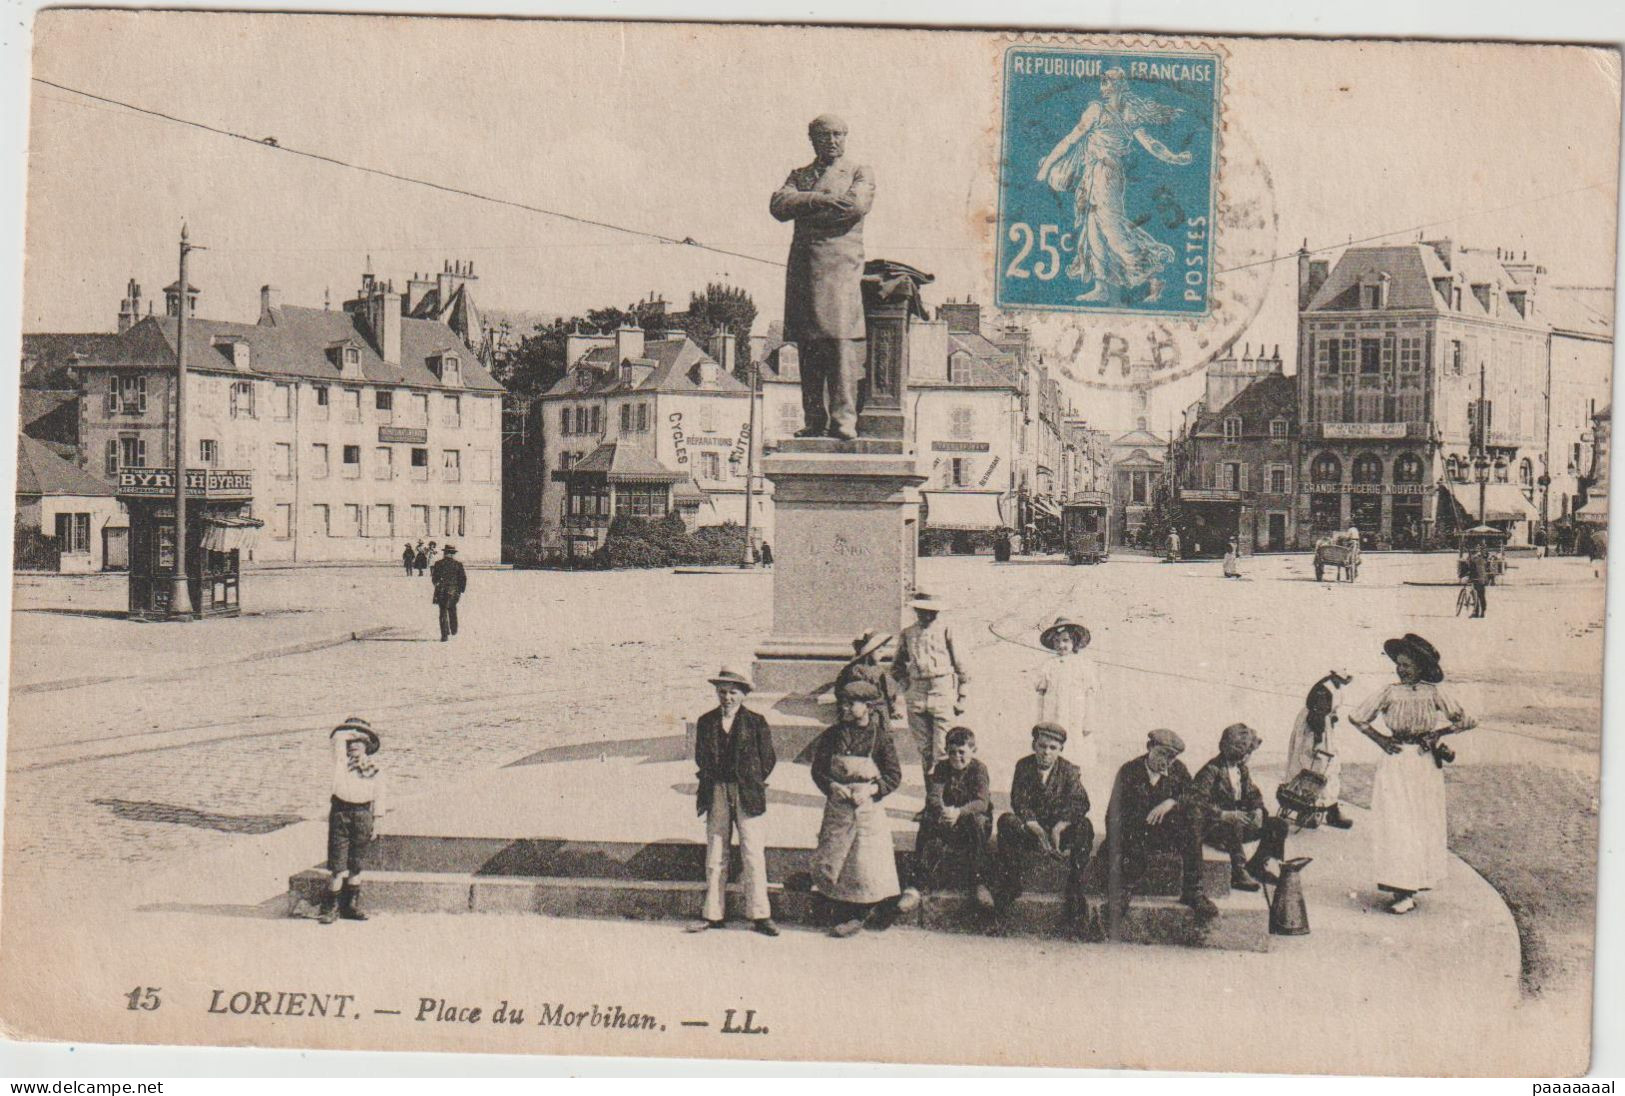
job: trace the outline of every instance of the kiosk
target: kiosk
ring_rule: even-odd
[[[195,617],[234,616],[240,613],[240,552],[252,546],[254,535],[264,523],[250,516],[252,497],[252,471],[187,469],[186,569]],[[130,525],[129,618],[144,621],[176,619],[171,606],[176,539],[174,469],[131,469],[120,472],[116,496],[128,508]]]

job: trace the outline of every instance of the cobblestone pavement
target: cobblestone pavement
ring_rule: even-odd
[[[81,893],[112,886],[120,871],[238,842],[326,811],[326,731],[345,714],[363,714],[383,729],[394,797],[431,793],[436,780],[508,763],[550,745],[674,732],[711,702],[703,677],[723,661],[745,663],[770,624],[771,576],[472,571],[461,636],[440,644],[426,582],[380,568],[261,572],[248,575],[249,616],[181,625],[136,625],[116,618],[123,584],[107,578],[20,580],[13,615],[15,689],[9,718],[5,842],[9,885],[44,883]],[[921,560],[920,585],[951,595],[975,676],[967,722],[981,731],[984,756],[998,772],[1025,749],[1039,626],[1060,611],[1089,622],[1106,692],[1102,760],[1130,756],[1151,725],[1175,726],[1190,741],[1193,766],[1205,759],[1222,725],[1243,718],[1266,734],[1265,757],[1278,757],[1305,688],[1332,665],[1355,670],[1357,695],[1390,679],[1380,640],[1401,630],[1420,630],[1442,650],[1452,682],[1486,725],[1464,752],[1464,763],[1537,762],[1596,773],[1600,704],[1602,583],[1594,568],[1578,560],[1520,561],[1481,622],[1454,616],[1455,589],[1405,583],[1449,578],[1452,557],[1369,556],[1358,585],[1315,584],[1304,556],[1250,559],[1243,581],[1224,581],[1215,563],[1165,565],[1127,556],[1093,568],[1038,561],[996,565],[986,558]]]

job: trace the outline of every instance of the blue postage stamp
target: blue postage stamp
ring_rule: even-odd
[[[1091,50],[1048,46],[1013,46],[1005,54],[996,287],[1000,308],[1202,316],[1210,309],[1221,58],[1213,53]]]

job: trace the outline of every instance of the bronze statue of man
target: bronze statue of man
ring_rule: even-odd
[[[804,423],[797,437],[829,437],[848,441],[857,435],[858,386],[865,369],[866,330],[861,286],[864,264],[862,224],[874,201],[874,181],[868,168],[845,159],[846,122],[825,113],[809,124],[809,137],[815,153],[814,162],[791,172],[782,187],[771,196],[770,211],[777,220],[795,222],[786,278],[784,338],[799,347]]]

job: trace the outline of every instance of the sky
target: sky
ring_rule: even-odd
[[[907,261],[938,276],[926,300],[992,299],[1000,55],[1012,38],[991,33],[326,16],[48,11],[37,21],[34,76],[294,148],[580,217],[704,243],[767,261],[717,255],[387,179],[149,117],[36,83],[32,87],[22,328],[27,331],[111,330],[129,277],[151,298],[175,278],[178,228],[189,224],[201,315],[252,322],[263,283],[278,286],[286,304],[337,305],[353,294],[368,255],[377,276],[397,281],[457,259],[475,263],[477,300],[485,307],[565,314],[660,293],[680,307],[711,279],[750,289],[765,322],[779,317],[789,228],[768,216],[767,199],[789,170],[810,160],[805,122],[828,110],[849,121],[849,155],[873,169],[879,197],[865,227],[867,255]],[[1465,245],[1529,251],[1559,284],[1613,284],[1621,72],[1615,52],[1574,47],[1225,39],[1226,196],[1261,212],[1261,225],[1244,233],[1247,254],[1284,259],[1246,272],[1250,324],[1232,333],[1245,344],[1277,345],[1294,368],[1296,249],[1303,240],[1335,261],[1339,245],[1380,235],[1387,243],[1449,235]],[[1027,315],[1042,351],[1060,361],[1103,321]],[[1078,409],[1109,429],[1125,426],[1126,396],[1068,385]],[[1158,393],[1155,428],[1200,392],[1199,373]]]

